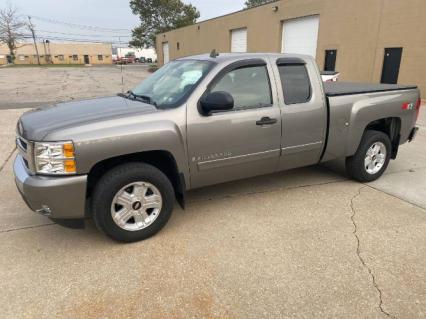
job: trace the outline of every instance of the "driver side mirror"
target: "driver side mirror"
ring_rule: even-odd
[[[208,94],[200,100],[200,105],[202,110],[204,114],[209,115],[215,111],[224,111],[233,109],[234,105],[234,100],[231,94],[227,92],[221,91],[213,92]]]

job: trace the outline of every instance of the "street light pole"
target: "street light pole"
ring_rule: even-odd
[[[32,33],[33,40],[36,53],[37,57],[38,65],[42,65],[40,63],[40,59],[38,50],[36,42],[36,38],[33,25],[32,26],[31,18],[32,17],[28,16],[29,23],[29,27]]]

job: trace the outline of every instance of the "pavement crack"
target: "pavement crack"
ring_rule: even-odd
[[[14,228],[2,230],[0,230],[0,234],[3,233],[7,233],[22,230],[32,229],[37,228],[49,226],[57,224],[55,223],[48,223],[46,224],[42,224],[38,225],[28,226]]]
[[[361,190],[369,186],[364,186],[359,188],[357,193],[351,198],[350,203],[350,207],[352,212],[351,216],[351,220],[354,228],[353,233],[356,239],[357,244],[356,251],[357,256],[361,263],[364,268],[367,269],[372,281],[372,283],[378,294],[379,300],[379,305],[378,305],[380,312],[388,318],[397,319],[397,317],[391,314],[384,309],[383,305],[383,301],[382,297],[383,295],[382,291],[378,285],[374,274],[371,268],[367,264],[364,259],[361,255],[361,243],[360,238],[358,234],[358,226],[355,219],[356,215],[356,210],[354,204],[355,199],[361,195]]]
[[[11,152],[10,152],[5,161],[1,164],[0,168],[0,172],[3,171],[4,168],[16,150],[16,145]]]

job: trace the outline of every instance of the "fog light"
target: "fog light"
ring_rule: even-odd
[[[42,205],[42,208],[35,211],[38,213],[39,213],[44,216],[51,216],[51,210],[48,206],[44,205]]]

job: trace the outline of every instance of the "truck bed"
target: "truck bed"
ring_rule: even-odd
[[[393,91],[412,89],[416,89],[418,87],[414,85],[407,85],[385,84],[374,84],[362,83],[340,82],[324,82],[324,90],[326,96],[337,96],[359,94],[380,92]]]

